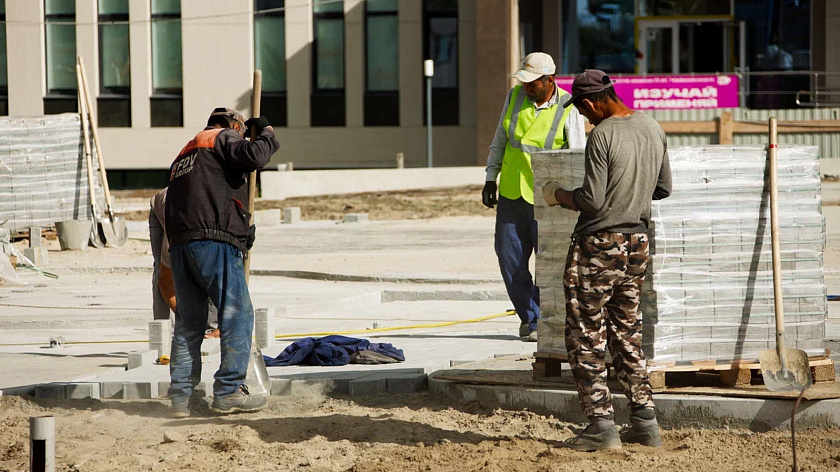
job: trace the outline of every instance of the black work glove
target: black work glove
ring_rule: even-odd
[[[250,224],[248,236],[246,240],[246,249],[249,250],[253,247],[255,240],[255,238],[256,226],[252,224],[251,226]]]
[[[489,208],[493,208],[498,203],[496,194],[497,186],[495,181],[487,181],[481,193],[482,197],[482,203]]]
[[[251,118],[245,121],[246,130],[245,135],[246,137],[250,137],[255,135],[259,135],[265,128],[270,126],[269,121],[263,116],[256,118]],[[255,130],[255,134],[251,134],[254,132]]]

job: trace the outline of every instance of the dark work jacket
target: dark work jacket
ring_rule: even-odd
[[[249,172],[264,167],[279,147],[273,131],[266,128],[251,142],[244,139],[234,130],[208,127],[196,135],[181,151],[171,166],[165,213],[165,225],[170,246],[198,239],[208,239],[230,243],[246,253],[245,243],[248,235],[249,225],[247,176]]]

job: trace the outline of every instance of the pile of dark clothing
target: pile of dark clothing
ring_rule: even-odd
[[[374,364],[393,363],[405,361],[403,351],[388,343],[372,343],[365,339],[354,338],[337,335],[332,335],[319,338],[304,338],[295,342],[287,347],[275,358],[264,356],[264,360],[267,367],[278,366],[302,365],[313,366],[340,366],[350,364]]]

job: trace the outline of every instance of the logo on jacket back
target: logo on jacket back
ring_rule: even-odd
[[[172,166],[169,180],[171,181],[175,179],[183,176],[191,172],[194,168],[195,160],[197,155],[197,151],[192,153],[184,156],[174,162]]]

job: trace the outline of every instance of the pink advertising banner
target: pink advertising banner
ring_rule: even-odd
[[[675,75],[673,76],[634,76],[613,78],[616,93],[630,108],[640,110],[669,109],[696,109],[737,108],[739,104],[739,86],[738,77],[734,75],[703,75],[687,76]],[[556,79],[558,86],[571,93],[573,78],[561,77]]]

